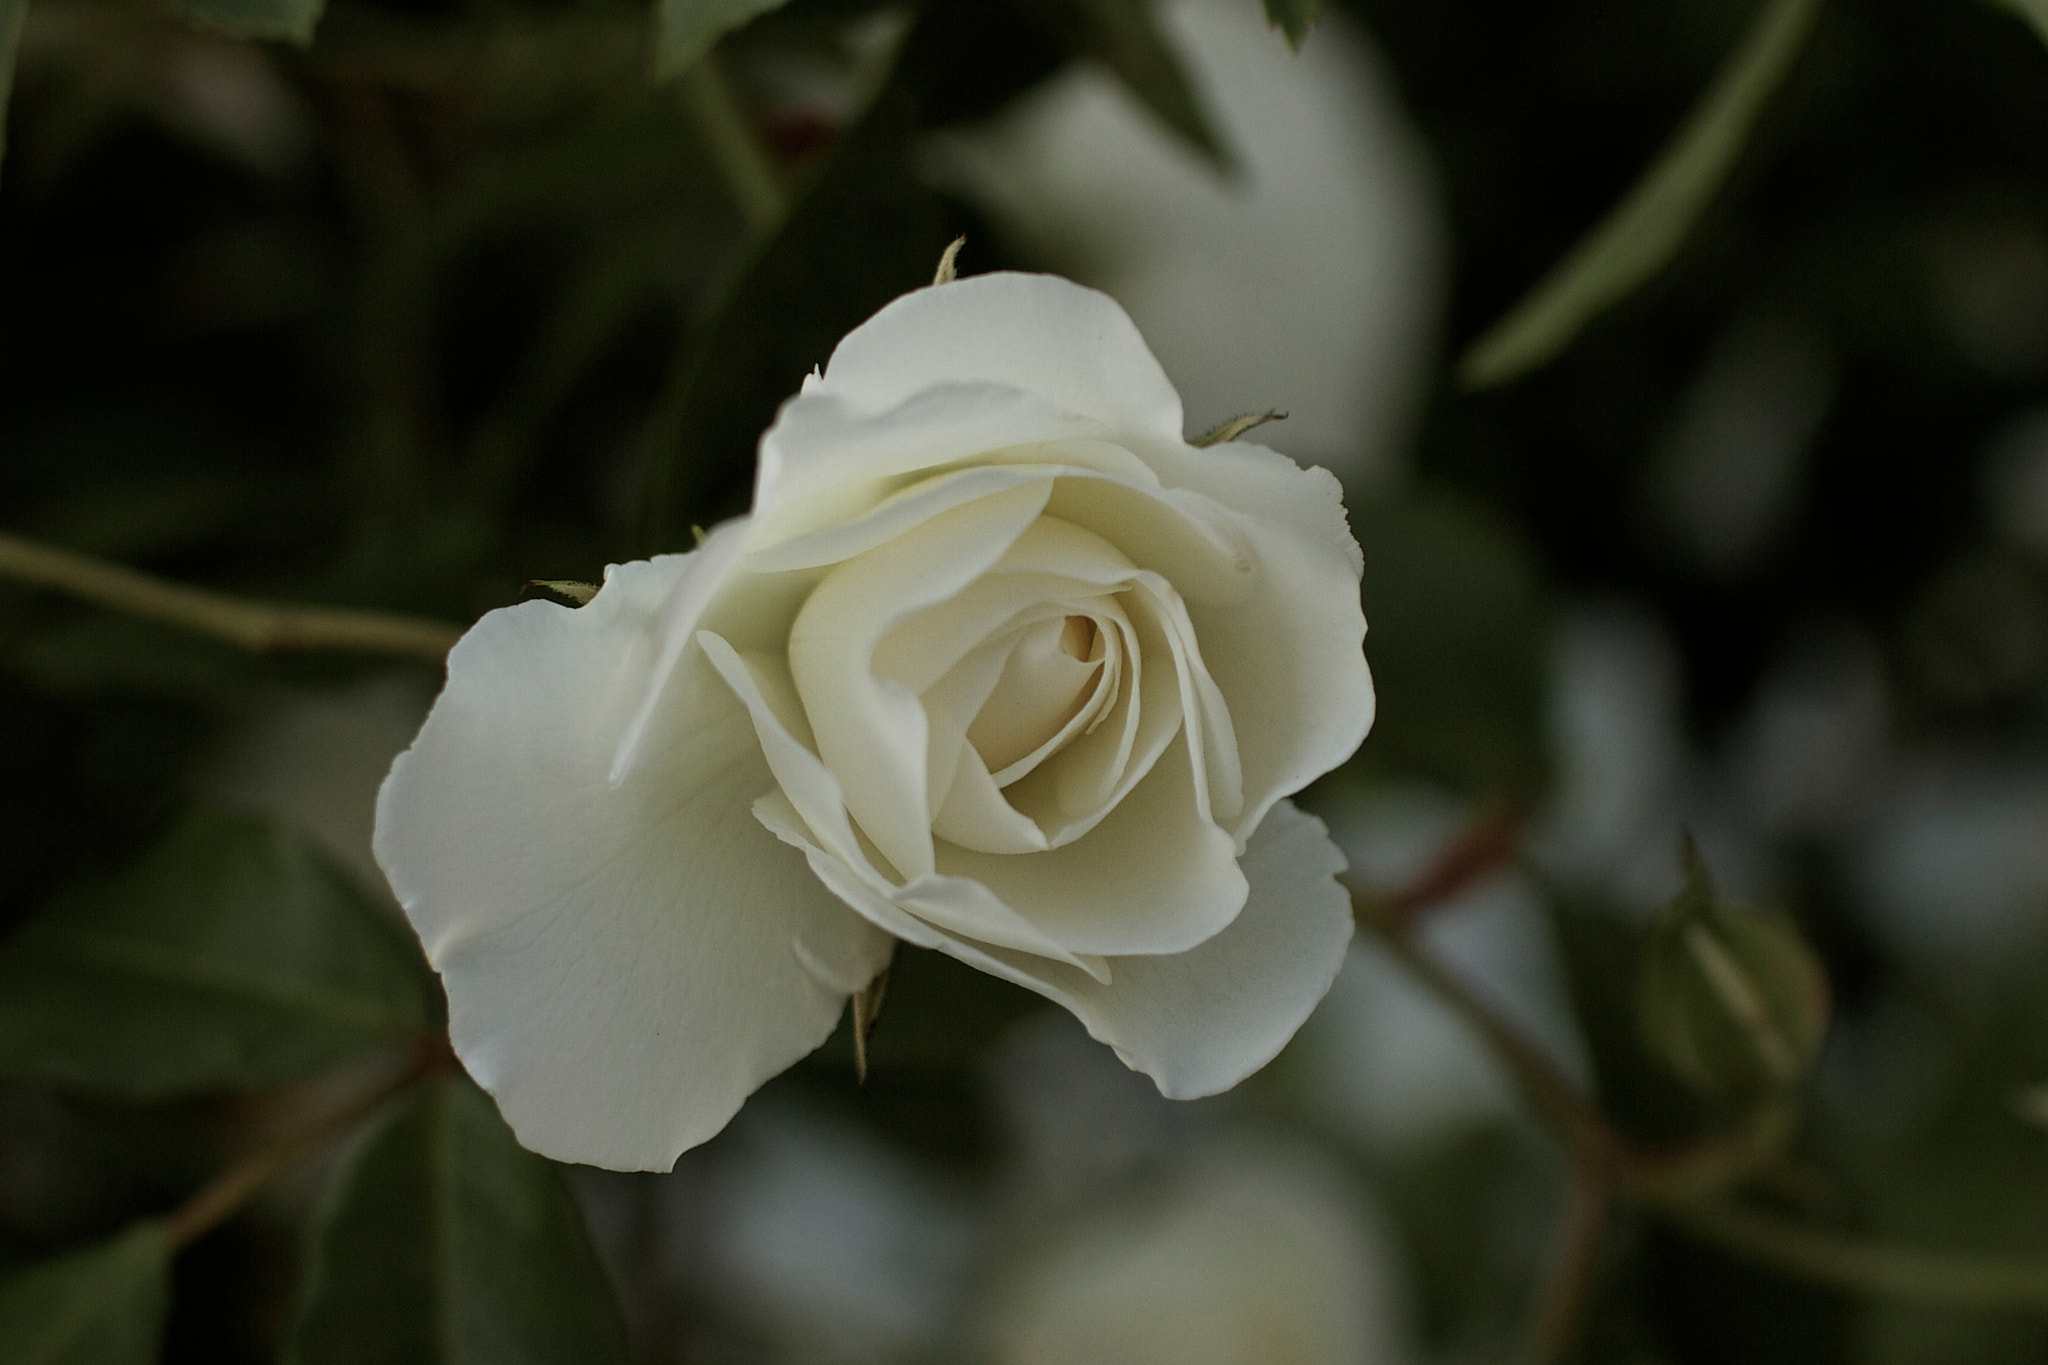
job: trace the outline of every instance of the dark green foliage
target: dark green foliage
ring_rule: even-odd
[[[175,11],[196,25],[238,37],[251,38],[285,39],[302,45],[310,43],[324,7],[324,0],[165,0]]]
[[[657,8],[657,68],[661,75],[674,75],[685,70],[708,52],[727,31],[742,25],[764,13],[779,7],[788,0],[661,0]]]
[[[618,1365],[625,1360],[623,1341],[606,1286],[575,1209],[552,1165],[520,1147],[489,1098],[459,1074],[428,1084],[371,1133],[338,1174],[314,1229],[301,1305],[286,1360],[292,1365]]]
[[[202,810],[187,818],[134,865],[66,892],[36,915],[0,950],[0,1071],[136,1100],[270,1084],[311,1074],[375,1045],[415,1038],[433,1025],[437,992],[406,929],[374,904],[298,836],[251,817]]]
[[[155,1365],[169,1299],[171,1248],[160,1224],[146,1221],[107,1241],[0,1275],[0,1359],[12,1365]]]
[[[645,548],[653,553],[686,546],[688,526],[711,521],[700,508],[734,513],[751,476],[755,444],[780,404],[795,393],[804,375],[825,362],[838,339],[894,296],[928,283],[955,226],[942,205],[914,176],[907,139],[915,113],[907,97],[892,90],[854,127],[847,130],[809,180],[780,228],[757,244],[726,285],[693,346],[682,354],[670,388],[649,426]]]
[[[1352,526],[1365,552],[1363,592],[1368,627],[1367,648],[1378,695],[1377,719],[1357,764],[1366,771],[1405,773],[1447,781],[1484,799],[1524,802],[1540,790],[1545,768],[1543,710],[1549,624],[1549,598],[1528,549],[1511,529],[1465,500],[1439,494],[1354,505]]]

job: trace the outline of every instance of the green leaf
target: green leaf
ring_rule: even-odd
[[[166,0],[168,7],[194,25],[242,38],[282,39],[299,45],[309,45],[324,8],[324,0]]]
[[[1820,0],[1766,0],[1761,14],[1681,129],[1623,200],[1513,308],[1467,349],[1459,364],[1460,377],[1468,387],[1483,388],[1507,382],[1550,361],[1597,315],[1648,281],[1672,259],[1732,168],[1766,102],[1785,77],[1812,27]]]
[[[0,1074],[31,1077],[136,1100],[276,1083],[324,1068],[379,1042],[413,1037],[433,1026],[435,992],[416,945],[397,920],[371,903],[297,835],[252,817],[199,811],[128,869],[61,895],[0,950]]]
[[[0,1281],[0,1360],[12,1365],[155,1365],[168,1303],[171,1247],[159,1222],[143,1222],[112,1239],[32,1266]]]
[[[1377,719],[1356,761],[1355,771],[1446,782],[1482,800],[1531,801],[1541,789],[1546,769],[1544,714],[1551,603],[1531,549],[1484,509],[1448,495],[1429,495],[1354,504],[1351,520],[1366,558],[1362,590],[1369,631],[1366,646],[1378,695]]]
[[[1160,120],[1219,168],[1227,168],[1232,160],[1178,54],[1158,22],[1158,12],[1151,0],[1023,0],[1021,7],[1072,51],[1100,61]]]
[[[1298,50],[1310,29],[1318,20],[1322,5],[1320,0],[1264,0],[1264,10],[1269,24],[1282,31],[1291,46]]]
[[[842,336],[896,296],[929,283],[935,261],[956,232],[942,204],[920,183],[912,163],[916,125],[907,98],[892,88],[839,141],[804,186],[778,231],[762,239],[736,272],[694,343],[680,356],[678,370],[645,435],[650,447],[643,533],[648,552],[672,551],[682,545],[690,524],[711,522],[748,488],[757,440],[782,402],[796,392],[805,374],[824,362]]]
[[[4,156],[6,141],[6,116],[11,97],[20,38],[28,6],[28,0],[0,0],[0,156]]]
[[[625,1360],[623,1339],[606,1283],[584,1235],[581,1219],[551,1163],[521,1148],[487,1096],[458,1074],[417,1092],[363,1143],[338,1175],[317,1220],[289,1361],[293,1365],[605,1365]]]
[[[683,72],[711,49],[724,34],[765,13],[781,7],[788,0],[661,0],[657,11],[656,62],[657,75],[665,78]]]

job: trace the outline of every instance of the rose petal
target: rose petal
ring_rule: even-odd
[[[1334,982],[1353,931],[1349,897],[1334,879],[1345,863],[1320,821],[1284,801],[1273,806],[1240,861],[1250,889],[1243,909],[1226,929],[1188,952],[1162,956],[1107,957],[1100,976],[1028,955],[936,933],[883,901],[862,909],[880,924],[893,914],[905,925],[898,935],[1043,995],[1073,1012],[1095,1038],[1112,1046],[1127,1065],[1150,1076],[1168,1098],[1195,1098],[1225,1091],[1272,1060],[1298,1030]],[[797,823],[770,810],[788,806],[773,796],[756,805],[763,822],[805,851],[815,872],[853,902],[874,892],[851,881],[843,867],[816,847]]]
[[[843,395],[871,411],[888,408],[936,384],[994,382],[1040,395],[1069,413],[1102,421],[1121,437],[1144,444],[1181,442],[1184,417],[1179,397],[1127,315],[1109,296],[1052,276],[998,272],[919,290],[897,299],[842,340],[811,391]]]
[[[937,844],[938,872],[976,880],[1051,940],[1076,954],[1174,953],[1189,949],[1221,932],[1239,913],[1247,893],[1233,837],[1206,819],[1198,804],[1187,747],[1170,744],[1149,773],[1084,836],[1041,853],[1014,855],[985,853],[944,842]]]
[[[1211,677],[1227,705],[1241,765],[1242,806],[1233,826],[1241,838],[1260,823],[1273,803],[1348,760],[1363,740],[1374,719],[1375,693],[1362,646],[1365,628],[1356,572],[1348,556],[1336,547],[1279,524],[1246,517],[1242,526],[1258,567],[1251,596],[1228,608],[1188,602],[1187,610]]]
[[[1272,807],[1248,843],[1241,865],[1251,889],[1243,910],[1225,931],[1190,951],[1172,956],[1110,958],[1113,983],[1106,987],[1083,977],[1069,987],[1075,1012],[1095,1037],[1111,1045],[1126,1064],[1151,1076],[1167,1098],[1195,1098],[1224,1091],[1265,1065],[1282,1049],[1325,995],[1343,963],[1353,929],[1350,898],[1334,878],[1346,864],[1320,821],[1283,800]]]
[[[817,874],[844,902],[882,929],[921,944],[955,933],[1004,945],[1093,972],[1098,966],[1069,951],[982,888],[950,885],[954,879],[926,874],[899,884],[876,865],[847,816],[837,779],[793,732],[784,717],[788,703],[778,707],[769,700],[774,693],[793,695],[793,687],[773,657],[740,658],[724,640],[706,633],[701,637],[705,654],[749,712],[778,786],[753,804],[758,819],[782,841],[805,849],[815,871],[828,863],[838,871]],[[910,931],[904,926],[905,909],[930,922]]]
[[[873,514],[921,475],[967,459],[971,468],[951,472],[993,486],[1019,478],[1014,470],[1069,464],[1088,470],[1100,459],[1108,472],[1152,482],[1149,466],[1099,439],[1107,434],[1100,423],[1060,410],[1040,396],[995,384],[928,387],[886,411],[870,412],[839,394],[808,391],[789,401],[762,439],[749,549],[782,568],[835,562],[866,546],[846,547],[848,541],[878,544],[911,523],[899,513],[876,518]],[[989,457],[1015,451],[1013,458]]]
[[[875,650],[893,626],[912,613],[955,594],[986,572],[1037,517],[1051,488],[1036,484],[997,493],[939,514],[877,549],[833,568],[811,594],[788,635],[788,662],[825,766],[839,780],[849,813],[904,879],[931,872],[931,804],[927,781],[928,722],[914,693],[874,671]]]
[[[1348,894],[1333,878],[1346,864],[1320,821],[1284,801],[1274,806],[1251,840],[1241,863],[1251,887],[1244,909],[1226,930],[1193,950],[1168,956],[1110,957],[1108,986],[1062,965],[1032,963],[1016,954],[991,950],[976,964],[1036,990],[1072,1010],[1095,1038],[1112,1046],[1127,1065],[1150,1076],[1167,1098],[1186,1099],[1220,1093],[1264,1066],[1285,1046],[1327,992],[1343,962],[1353,928]]]
[[[667,1169],[681,1151],[715,1134],[761,1082],[817,1047],[835,1026],[847,994],[885,965],[893,941],[847,909],[751,815],[751,799],[773,783],[747,715],[695,651],[685,652],[646,733],[659,757],[616,786],[609,780],[619,732],[642,697],[661,645],[657,617],[694,574],[716,571],[715,557],[705,551],[614,568],[594,601],[577,610],[536,601],[488,614],[454,647],[446,687],[411,749],[397,760],[379,798],[375,853],[448,989],[452,1040],[467,1068],[492,1093],[523,1144],[554,1158],[626,1169]]]

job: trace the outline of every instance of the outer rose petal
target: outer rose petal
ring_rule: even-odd
[[[1222,1092],[1264,1066],[1285,1046],[1329,989],[1343,963],[1353,928],[1349,897],[1334,877],[1346,864],[1321,822],[1284,800],[1270,809],[1239,864],[1250,885],[1246,904],[1231,925],[1193,949],[1173,955],[1108,957],[1106,983],[1073,966],[945,934],[903,912],[814,843],[787,802],[773,795],[755,806],[762,822],[785,841],[804,850],[814,871],[864,914],[904,938],[1036,991],[1073,1012],[1095,1038],[1112,1046],[1127,1065],[1150,1076],[1168,1099],[1195,1098]]]
[[[1128,316],[1109,296],[1054,276],[996,272],[912,292],[892,302],[841,341],[820,378],[805,389],[840,395],[872,411],[891,407],[924,390],[947,384],[981,382],[1008,385],[1041,397],[1077,416],[1098,419],[1124,437],[1178,444],[1183,439],[1181,400]]]
[[[1165,956],[1111,958],[1111,984],[1104,986],[1062,967],[1055,970],[1076,979],[1066,986],[1067,1003],[1093,1036],[1111,1045],[1126,1064],[1151,1076],[1165,1097],[1176,1099],[1198,1098],[1228,1089],[1273,1060],[1327,993],[1345,958],[1354,927],[1349,896],[1334,878],[1347,864],[1320,821],[1283,800],[1271,809],[1250,840],[1240,866],[1251,887],[1244,909],[1224,931],[1188,952]]]
[[[1227,704],[1241,762],[1243,805],[1234,827],[1240,839],[1259,824],[1271,804],[1342,764],[1359,748],[1375,717],[1375,692],[1362,646],[1366,628],[1359,591],[1359,573],[1350,557],[1334,545],[1264,519],[1243,516],[1237,523],[1258,566],[1248,599],[1219,607],[1190,600],[1187,608],[1211,678]]]
[[[761,828],[749,806],[773,782],[747,714],[694,647],[684,652],[644,735],[651,756],[615,787],[609,779],[619,735],[643,697],[658,653],[655,617],[691,573],[707,567],[701,553],[615,567],[595,600],[578,610],[533,601],[486,615],[450,653],[448,683],[411,749],[398,759],[380,794],[375,853],[448,989],[454,1047],[527,1146],[551,1157],[624,1169],[668,1169],[681,1151],[717,1133],[756,1086],[820,1045],[835,1025],[846,997],[884,965],[894,944],[821,886],[800,857]]]

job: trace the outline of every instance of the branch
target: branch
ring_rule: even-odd
[[[2048,1310],[2048,1260],[1922,1249],[1854,1238],[1732,1203],[1724,1195],[1749,1177],[1787,1139],[1794,1115],[1783,1105],[1764,1109],[1739,1131],[1667,1151],[1639,1146],[1615,1129],[1590,1098],[1484,996],[1422,949],[1409,930],[1414,918],[1508,856],[1513,846],[1481,822],[1410,889],[1382,900],[1352,888],[1354,915],[1417,979],[1480,1035],[1535,1110],[1569,1148],[1577,1164],[1556,1266],[1539,1301],[1531,1338],[1538,1361],[1564,1359],[1591,1286],[1612,1193],[1623,1190],[1673,1227],[1702,1241],[1793,1276],[1856,1292],[1956,1307]]]
[[[251,602],[157,578],[113,563],[0,533],[0,576],[56,590],[111,609],[218,637],[260,653],[328,650],[404,656],[440,663],[462,631],[459,627],[423,618],[344,609],[302,608]]]
[[[437,1039],[420,1047],[411,1065],[385,1083],[336,1110],[301,1125],[235,1163],[180,1206],[165,1222],[165,1235],[173,1249],[182,1248],[224,1222],[266,1183],[301,1157],[322,1146],[416,1084],[449,1068],[453,1058],[444,1041]]]
[[[1538,1365],[1554,1365],[1568,1359],[1579,1334],[1579,1325],[1594,1289],[1614,1194],[1615,1172],[1608,1163],[1591,1157],[1580,1160],[1566,1194],[1566,1206],[1557,1251],[1532,1319],[1529,1355]]]
[[[1392,909],[1353,887],[1352,896],[1355,922],[1371,933],[1426,987],[1480,1035],[1538,1113],[1556,1129],[1576,1155],[1612,1162],[1620,1155],[1618,1138],[1599,1111],[1545,1053],[1459,977],[1421,949]]]

